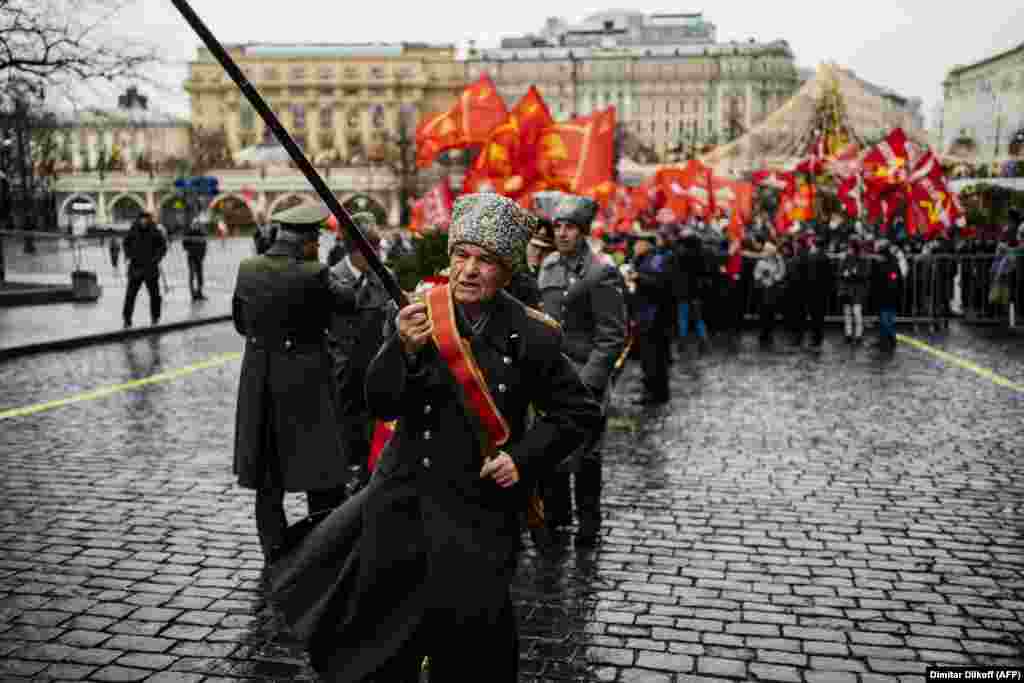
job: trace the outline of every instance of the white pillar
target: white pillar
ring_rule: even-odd
[[[96,211],[97,223],[104,224],[108,223],[109,219],[107,214],[106,199],[105,195],[103,191],[99,191],[96,200]]]

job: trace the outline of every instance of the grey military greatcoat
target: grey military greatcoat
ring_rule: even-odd
[[[608,384],[615,364],[622,352],[626,341],[626,309],[622,279],[616,267],[592,252],[587,243],[582,243],[574,255],[564,260],[559,253],[551,253],[542,263],[538,279],[542,299],[543,311],[561,324],[564,337],[563,350],[576,365],[583,381],[598,396],[607,396]]]

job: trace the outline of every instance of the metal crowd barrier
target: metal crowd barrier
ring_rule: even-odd
[[[897,321],[918,326],[935,326],[955,317],[969,323],[1024,327],[1024,258],[1018,257],[1016,266],[1002,281],[1006,291],[1005,301],[993,302],[991,298],[996,276],[994,269],[1001,255],[932,254],[907,257],[908,272],[903,281],[902,300],[897,312]],[[760,294],[749,278],[750,269],[744,268],[748,275],[739,283],[743,290],[745,319],[757,320]],[[842,321],[842,307],[833,280],[825,315],[831,322]],[[878,309],[877,298],[874,294],[874,277],[872,272],[864,314],[866,320],[877,321]],[[873,269],[878,261],[876,256],[871,261]]]

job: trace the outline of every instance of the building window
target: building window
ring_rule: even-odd
[[[292,115],[293,123],[295,130],[304,130],[306,127],[306,118],[305,105],[299,104],[292,104],[290,108]]]
[[[266,67],[263,71],[263,76],[264,80],[278,80],[279,74],[278,70],[274,67]]]
[[[255,125],[255,112],[251,106],[246,103],[240,105],[239,120],[240,128],[247,131],[252,130]]]
[[[319,112],[319,127],[322,129],[331,129],[333,126],[333,108],[330,106],[323,106]]]
[[[325,81],[333,80],[335,75],[334,69],[329,66],[321,66],[318,71],[318,75],[320,80]]]
[[[292,80],[304,80],[306,75],[305,67],[300,65],[295,65],[297,66],[292,66],[289,72],[289,78]]]
[[[370,67],[370,77],[376,79],[382,79],[386,77],[386,69],[382,66],[376,65]]]

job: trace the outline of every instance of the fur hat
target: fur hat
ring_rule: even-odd
[[[527,211],[514,201],[501,195],[490,193],[477,193],[459,196],[454,205],[449,233],[449,255],[457,243],[467,243],[482,247],[502,259],[508,267],[513,268],[524,259],[526,245],[537,226],[537,217]]]
[[[559,191],[541,191],[533,195],[534,205],[539,212],[555,223],[562,222],[569,223],[579,228],[584,232],[589,232],[591,224],[595,217],[598,209],[598,204],[592,199]]]

